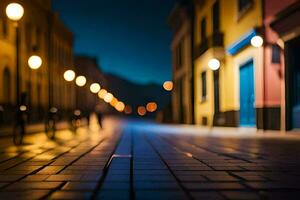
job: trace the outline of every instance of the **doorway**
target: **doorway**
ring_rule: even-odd
[[[255,101],[254,80],[254,73],[253,60],[250,61],[240,66],[240,126],[248,126],[252,127],[256,125]]]
[[[287,101],[286,99],[287,107],[287,128],[290,129],[299,129],[300,127],[300,59],[299,55],[300,49],[300,37],[297,38],[292,40],[287,43],[287,48],[286,55],[287,59],[286,72],[286,89],[287,95],[286,94]]]

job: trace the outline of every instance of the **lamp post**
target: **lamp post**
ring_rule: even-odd
[[[14,22],[16,38],[16,99],[17,107],[21,106],[20,105],[20,79],[21,79],[20,74],[20,70],[19,51],[20,51],[19,46],[20,39],[19,36],[19,23],[18,25],[19,19],[20,21],[24,14],[24,9],[21,4],[15,3],[10,3],[6,8],[6,14],[8,18]]]

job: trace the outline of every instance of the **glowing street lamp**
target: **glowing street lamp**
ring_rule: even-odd
[[[208,65],[211,70],[215,70],[214,71],[219,69],[221,64],[220,65],[220,61],[218,59],[212,58],[214,59],[209,60]]]
[[[139,106],[137,111],[140,116],[142,116],[146,115],[146,111],[147,112],[145,107],[143,106]]]
[[[68,70],[64,72],[64,79],[69,82],[73,81],[74,80],[76,75],[74,71],[72,70]]]
[[[6,10],[6,14],[8,18],[14,22],[15,34],[15,38],[16,44],[15,42],[16,48],[16,91],[16,101],[17,107],[19,107],[21,103],[20,100],[20,82],[21,78],[20,67],[20,32],[19,28],[18,21],[21,20],[24,14],[24,9],[22,5],[17,3],[11,3],[7,5]],[[18,118],[17,120],[16,118],[17,123],[19,122]]]
[[[253,37],[252,37],[251,41],[251,45],[254,47],[258,48],[262,46],[264,41],[263,42],[263,38],[260,36],[255,36]]]
[[[124,103],[119,101],[116,105],[115,107],[117,111],[122,112],[123,112],[125,108],[125,104]]]
[[[107,93],[104,98],[104,100],[106,103],[110,103],[113,99],[114,97],[111,93]]]
[[[92,83],[90,86],[90,91],[95,94],[99,92],[101,88],[100,84],[96,83]]]
[[[10,3],[6,8],[6,14],[9,19],[16,22],[20,20],[23,16],[24,14],[24,10],[23,6],[17,3]]]
[[[146,108],[148,112],[152,112],[151,113],[156,111],[157,109],[157,104],[155,102],[151,102],[147,104]]]
[[[131,114],[132,113],[132,109],[131,106],[127,105],[125,107],[124,113],[125,111],[125,114]]]
[[[28,60],[28,64],[30,68],[35,70],[36,69],[40,68],[42,64],[42,60],[41,57],[37,56],[38,55],[35,55],[31,56]]]
[[[163,85],[163,88],[167,91],[172,91],[173,89],[173,82],[171,81],[165,81]]]
[[[75,81],[76,85],[80,87],[81,87],[85,86],[87,81],[85,77],[86,76],[78,76]]]
[[[103,89],[101,89],[98,93],[98,97],[102,99],[104,99],[105,95],[107,94],[107,90]]]

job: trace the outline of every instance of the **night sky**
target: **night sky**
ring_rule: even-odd
[[[103,71],[115,74],[132,81],[139,83],[148,83],[152,82],[159,83],[171,79],[171,59],[170,48],[171,32],[167,25],[167,19],[175,0],[78,0],[74,1],[66,0],[53,0],[53,8],[60,13],[60,17],[75,35],[75,53],[84,54],[98,57],[101,68]]]

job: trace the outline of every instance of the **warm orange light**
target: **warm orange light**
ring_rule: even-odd
[[[157,109],[157,104],[155,102],[151,102],[147,104],[146,108],[148,112],[155,112]]]
[[[146,111],[147,112],[145,107],[143,106],[139,106],[137,111],[140,116],[142,116],[146,115]]]
[[[114,96],[110,93],[107,93],[104,98],[104,101],[108,103],[109,103],[113,100]]]
[[[125,107],[124,113],[125,111],[125,114],[131,114],[132,113],[132,109],[131,106],[127,105]]]
[[[115,107],[117,111],[122,112],[123,112],[125,108],[125,104],[123,102],[119,101],[116,105]]]
[[[168,91],[172,91],[173,89],[173,82],[171,81],[165,81],[163,85],[163,88]]]
[[[107,94],[107,90],[103,89],[101,89],[98,94],[98,96],[99,98],[104,99],[105,95]]]
[[[110,104],[113,108],[114,107],[117,105],[118,101],[118,99],[114,97],[110,102]]]

